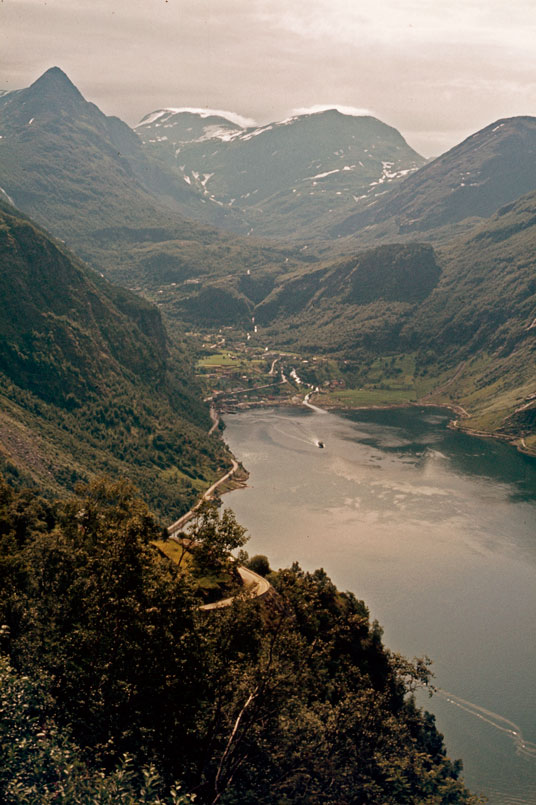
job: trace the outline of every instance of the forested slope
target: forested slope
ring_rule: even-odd
[[[71,489],[77,479],[87,479],[100,472],[130,477],[145,492],[153,507],[172,516],[184,509],[227,463],[219,441],[205,437],[211,422],[193,378],[187,349],[169,340],[157,309],[142,299],[103,280],[26,219],[0,205],[0,459],[5,470],[50,490]]]
[[[246,597],[215,613],[201,612],[187,575],[152,548],[151,543],[161,532],[145,506],[125,483],[95,482],[76,498],[50,503],[29,492],[16,492],[0,480],[0,602],[1,648],[12,667],[1,664],[0,734],[16,740],[11,744],[0,741],[0,796],[5,803],[48,802],[180,802],[168,787],[174,779],[202,805],[305,803],[320,805],[380,805],[469,803],[473,801],[458,780],[459,764],[449,761],[431,716],[421,712],[407,694],[428,676],[425,663],[407,661],[383,647],[379,625],[370,623],[366,606],[350,593],[340,593],[322,570],[307,574],[297,566],[269,574],[278,596],[267,606]],[[132,760],[125,768],[125,752]]]

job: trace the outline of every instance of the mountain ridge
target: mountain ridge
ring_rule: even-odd
[[[394,223],[388,232],[400,234],[430,231],[471,218],[486,218],[495,213],[497,209],[515,200],[536,187],[536,117],[519,116],[497,120],[475,133],[445,153],[430,161],[402,183],[389,198],[363,205],[361,209],[333,228],[331,234],[336,237],[360,233],[365,228],[373,228],[390,221]]]
[[[188,113],[153,113],[135,128],[145,145],[168,170],[179,169],[187,182],[210,201],[238,211],[250,224],[249,234],[286,239],[292,233],[294,241],[299,237],[304,226],[309,226],[331,206],[343,209],[359,195],[384,191],[395,181],[424,164],[424,159],[411,148],[396,129],[369,115],[344,115],[336,109],[292,116],[284,120],[250,128],[239,129],[228,121],[195,117]]]

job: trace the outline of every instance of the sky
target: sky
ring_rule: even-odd
[[[287,117],[295,111],[336,105],[371,114],[398,129],[415,149],[427,157],[438,155],[481,128],[502,117],[536,114],[536,2],[530,0],[266,0],[0,0],[0,89],[10,90],[27,86],[52,65],[62,68],[85,96],[108,114],[116,114],[132,126],[151,111],[168,106],[228,110],[262,124]]]

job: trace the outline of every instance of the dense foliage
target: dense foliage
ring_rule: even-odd
[[[189,350],[177,340],[170,341],[157,309],[144,300],[105,281],[31,223],[0,204],[0,430],[2,434],[0,466],[14,478],[24,478],[52,491],[71,489],[76,479],[87,479],[97,472],[129,476],[144,492],[154,509],[171,517],[181,514],[227,463],[222,443],[205,435],[211,423],[192,373]]]
[[[201,612],[188,575],[150,545],[162,532],[127,483],[99,480],[80,490],[77,498],[51,503],[28,491],[15,491],[3,481],[0,487],[0,622],[3,654],[0,733],[11,740],[0,750],[0,796],[7,802],[140,802],[181,801],[174,780],[200,803],[391,803],[463,803],[472,801],[458,779],[459,765],[448,760],[431,716],[422,713],[407,694],[429,675],[423,662],[410,663],[384,649],[378,624],[370,624],[366,607],[350,593],[340,593],[321,570],[308,574],[297,566],[268,575],[276,590],[265,603],[238,597],[231,607],[213,612]],[[224,543],[242,536],[228,513],[222,522]]]

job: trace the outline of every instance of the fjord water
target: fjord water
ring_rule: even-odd
[[[473,791],[486,794],[492,805],[527,805],[536,803],[536,461],[497,441],[474,438],[448,429],[449,411],[427,408],[358,411],[339,413],[290,408],[247,411],[226,417],[225,439],[250,473],[249,486],[224,498],[250,532],[249,552],[267,554],[273,567],[283,567],[297,559],[305,569],[324,568],[340,588],[350,590],[365,601],[375,619],[383,626],[385,645],[410,657],[426,654],[433,659],[434,683],[441,691],[430,699],[422,693],[420,703],[436,714],[450,757],[463,758],[465,782]]]

